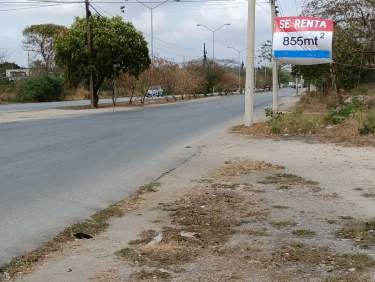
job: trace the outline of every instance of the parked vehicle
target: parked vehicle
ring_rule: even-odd
[[[153,86],[149,87],[148,91],[147,92],[146,97],[150,97],[148,98],[155,97],[159,97],[163,96],[164,92],[164,90],[160,87],[162,86],[156,85],[158,86]]]

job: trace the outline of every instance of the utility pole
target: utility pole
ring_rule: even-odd
[[[254,64],[255,58],[255,20],[256,0],[248,0],[248,13],[247,36],[247,55],[246,72],[245,107],[245,126],[251,126],[253,123],[253,110],[254,104],[253,102],[255,90]]]
[[[92,30],[90,18],[91,17],[90,6],[89,0],[85,0],[86,20],[86,25],[87,41],[87,45],[89,52],[89,73],[90,71],[89,78],[89,90],[91,103],[91,107],[93,108],[97,108],[98,104],[97,100],[94,94],[93,74],[92,69],[92,55],[93,51],[92,36]]]
[[[203,66],[206,66],[207,60],[207,56],[206,43],[204,43],[203,56]]]
[[[272,55],[272,74],[273,78],[272,83],[273,87],[273,111],[276,112],[278,111],[278,92],[279,88],[278,77],[278,65],[273,54]],[[275,30],[275,17],[276,17],[278,13],[276,9],[276,6],[275,1],[277,0],[271,0],[271,11],[272,17],[271,15],[272,33],[272,40],[273,42],[273,37]]]

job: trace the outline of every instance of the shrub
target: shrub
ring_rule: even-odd
[[[374,109],[366,112],[361,113],[359,116],[359,122],[360,126],[359,129],[359,133],[362,135],[375,134],[375,111]]]
[[[341,123],[346,120],[346,119],[354,116],[356,112],[357,112],[361,109],[362,105],[362,104],[357,98],[353,98],[351,102],[347,103],[344,104],[338,107],[333,111],[330,112],[327,117],[327,122],[335,124],[337,124]]]
[[[64,89],[64,79],[57,76],[46,75],[42,76],[33,78],[29,78],[20,82],[17,93],[17,99],[21,102],[44,102],[59,101],[63,99]]]
[[[277,134],[308,134],[315,133],[324,126],[324,119],[319,115],[304,114],[300,112],[286,113],[276,113],[276,114],[268,112],[267,114],[269,117],[268,123],[271,128],[272,133]]]

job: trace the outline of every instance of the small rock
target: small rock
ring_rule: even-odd
[[[334,271],[334,267],[332,266],[328,266],[327,271],[328,272],[333,272]]]
[[[72,269],[70,267],[67,272],[72,272]]]
[[[6,272],[1,273],[0,271],[0,278],[4,280],[5,281],[9,281],[10,279],[10,275]]]
[[[355,272],[356,270],[356,268],[351,268],[350,267],[349,272]]]
[[[147,244],[146,243],[146,247],[152,246],[158,244],[162,241],[163,237],[163,234],[161,233],[159,234],[155,237],[154,237],[152,241]]]
[[[181,231],[180,234],[180,236],[185,238],[189,238],[191,239],[196,237],[197,233],[195,232],[189,232]]]

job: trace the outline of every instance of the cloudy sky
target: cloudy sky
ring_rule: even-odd
[[[223,59],[236,59],[238,54],[226,47],[231,46],[245,50],[246,44],[247,0],[217,1],[208,1],[200,3],[182,2],[175,2],[171,1],[154,10],[154,42],[155,54],[179,62],[202,57],[203,42],[207,42],[208,57],[212,57],[212,33],[202,28],[197,27],[197,24],[202,24],[211,28],[215,28],[225,23],[230,23],[232,26],[226,26],[217,33],[215,48],[216,58]],[[69,26],[76,16],[84,17],[84,6],[78,3],[55,6],[30,8],[29,0],[18,0],[10,1],[0,0],[0,51],[6,51],[8,55],[8,61],[14,61],[23,66],[27,66],[27,54],[22,47],[22,31],[25,26],[42,23],[54,23]],[[144,33],[147,40],[150,41],[150,11],[133,0],[127,3],[122,4],[120,0],[92,0],[94,7],[103,15],[109,16],[114,15],[122,15],[126,21],[131,21],[135,27]],[[271,35],[270,10],[270,4],[265,0],[257,0],[256,23],[256,38],[257,46],[269,39]],[[279,9],[282,16],[295,15],[300,12],[302,0],[278,0]],[[120,8],[125,5],[125,13],[121,13]]]

